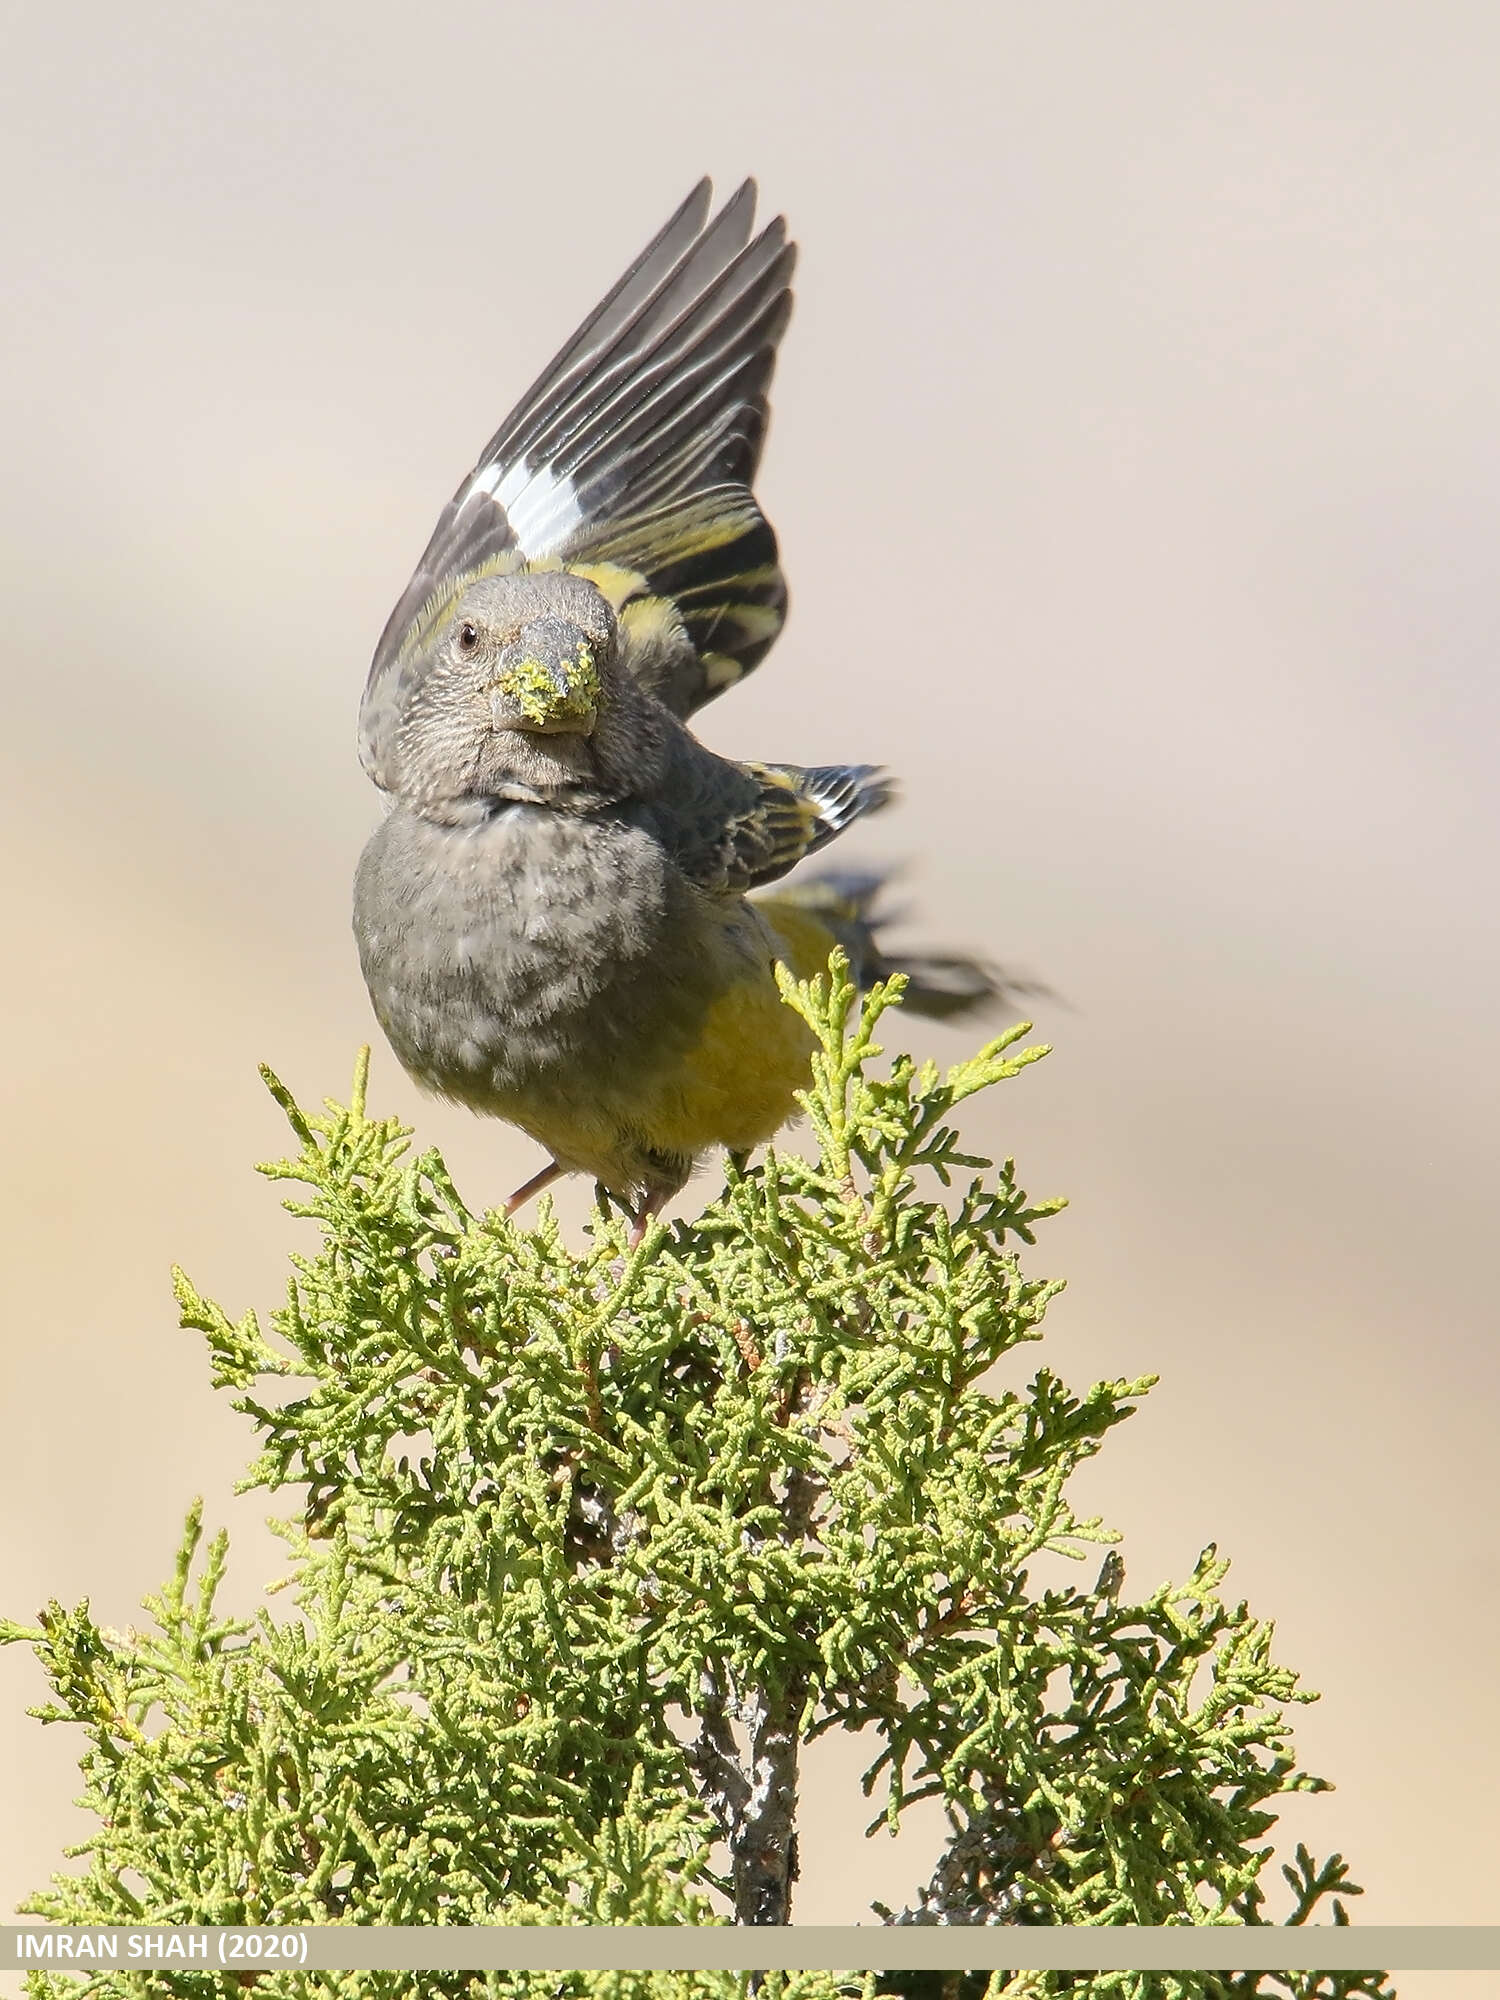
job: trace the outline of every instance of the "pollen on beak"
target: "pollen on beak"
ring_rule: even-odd
[[[497,723],[531,733],[590,735],[596,724],[601,691],[593,644],[585,633],[564,619],[545,617],[528,624],[502,654],[491,696]]]

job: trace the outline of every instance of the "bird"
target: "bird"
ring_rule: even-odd
[[[690,732],[689,718],[756,668],[782,629],[788,603],[775,534],[751,491],[768,427],[770,378],[789,315],[795,250],[780,216],[755,230],[756,184],[747,180],[715,213],[707,178],[692,191],[506,417],[450,500],[376,647],[359,714],[360,759],[388,805],[356,868],[353,930],[374,1012],[399,1061],[420,1087],[519,1127],[545,1148],[548,1163],[511,1196],[510,1214],[565,1173],[587,1173],[631,1214],[633,1246],[715,1147],[742,1161],[793,1117],[810,1076],[812,1031],[778,993],[776,962],[807,978],[841,945],[861,986],[902,971],[908,1007],[941,1017],[986,1004],[1000,989],[988,966],[960,955],[891,959],[878,944],[882,874],[833,873],[754,896],[894,795],[879,767],[742,761],[714,754]]]

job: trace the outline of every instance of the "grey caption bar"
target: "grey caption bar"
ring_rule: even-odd
[[[81,1927],[0,1925],[0,1966],[94,1972],[115,1966],[127,1970],[443,1970],[636,1971],[779,1970],[1229,1970],[1487,1970],[1500,1968],[1500,1926],[1300,1927],[1183,1926],[1179,1927],[669,1927],[645,1926],[494,1927]]]

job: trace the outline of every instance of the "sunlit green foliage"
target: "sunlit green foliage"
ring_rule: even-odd
[[[181,1310],[262,1439],[245,1484],[282,1495],[291,1605],[243,1623],[215,1611],[226,1539],[201,1546],[198,1510],[146,1630],[119,1635],[54,1604],[31,1638],[56,1688],[47,1716],[86,1730],[87,1865],[28,1906],[66,1923],[704,1923],[776,1908],[793,1877],[797,1746],[830,1728],[867,1731],[872,1828],[931,1796],[945,1803],[951,1830],[902,1922],[1260,1924],[1276,1798],[1321,1784],[1296,1770],[1286,1718],[1297,1680],[1272,1658],[1270,1627],[1218,1594],[1227,1565],[1207,1549],[1191,1578],[1131,1599],[1113,1551],[1066,1589],[1028,1574],[1045,1551],[1080,1557],[1117,1538],[1069,1506],[1069,1476],[1133,1410],[1151,1377],[1070,1392],[1050,1369],[1022,1366],[1055,1287],[1025,1275],[1016,1253],[1054,1208],[959,1148],[953,1108],[1042,1055],[1015,1029],[946,1074],[901,1057],[882,1071],[873,1035],[900,982],[863,1006],[836,961],[830,979],[786,991],[820,1039],[807,1107],[818,1158],[776,1152],[728,1183],[694,1224],[656,1225],[633,1251],[621,1219],[601,1206],[581,1254],[544,1210],[534,1229],[467,1211],[435,1152],[412,1155],[402,1126],[366,1115],[362,1067],[350,1105],[307,1117],[272,1078],[299,1150],[265,1172],[297,1188],[287,1206],[319,1229],[267,1334],[253,1312],[234,1321],[179,1276]],[[853,1992],[1151,1997],[1385,1994],[1377,1975],[1099,1974],[766,1978],[761,1993],[802,2000]],[[740,1975],[310,1974],[265,1974],[269,1994],[740,1995]],[[99,1971],[82,1991],[207,1991],[218,1974]],[[1300,1923],[1349,1884],[1299,1853],[1287,1920]],[[35,1973],[36,1993],[81,1991]]]

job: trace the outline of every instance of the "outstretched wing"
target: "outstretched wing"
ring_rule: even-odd
[[[477,575],[503,569],[565,564],[595,578],[621,615],[625,658],[662,699],[684,716],[756,664],[780,628],[786,599],[773,533],[749,493],[764,439],[775,350],[789,315],[794,252],[779,216],[752,238],[756,187],[747,181],[710,222],[711,184],[703,180],[508,415],[450,501],[376,648],[361,715],[362,756],[379,783],[390,737],[422,671],[425,643],[458,590]]]
[[[700,887],[723,893],[739,893],[778,879],[808,855],[816,852],[859,816],[885,805],[892,796],[891,782],[872,766],[801,767],[728,762],[695,747],[694,769],[681,771],[649,808],[657,833],[683,872]]]

